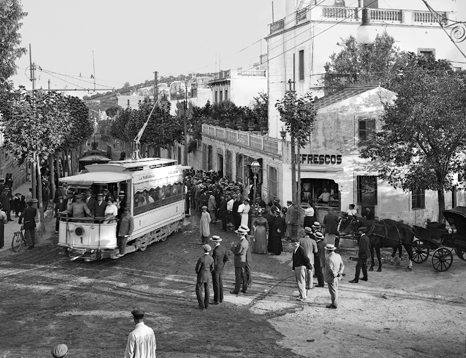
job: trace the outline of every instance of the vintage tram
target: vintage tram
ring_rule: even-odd
[[[101,192],[105,189],[115,198],[120,197],[124,191],[124,196],[119,204],[130,208],[130,212],[134,219],[134,231],[128,239],[125,254],[139,250],[143,251],[151,244],[157,241],[163,241],[172,233],[181,229],[184,221],[185,205],[183,177],[183,167],[177,164],[176,160],[155,158],[140,158],[123,161],[111,161],[106,164],[95,164],[86,166],[87,172],[73,176],[61,178],[60,181],[68,183],[69,187],[74,188],[76,195],[90,189],[94,195]],[[74,218],[63,214],[59,220],[59,246],[63,247],[72,259],[82,258],[86,261],[90,261],[108,258],[118,258],[117,237],[118,218],[113,220],[105,220],[105,218],[91,217]]]

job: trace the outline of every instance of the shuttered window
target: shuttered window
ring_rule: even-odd
[[[411,192],[412,198],[412,209],[425,209],[425,189],[416,189],[418,190],[414,190]]]
[[[226,150],[226,175],[229,180],[232,180],[232,152],[228,150]]]
[[[276,168],[271,166],[268,166],[268,178],[267,176],[268,184],[267,190],[268,192],[268,199],[271,200],[274,198],[278,198],[278,172]]]
[[[357,204],[364,207],[377,205],[377,176],[357,176]]]
[[[363,119],[359,119],[358,122],[358,145],[361,146],[366,146],[375,139],[375,119],[369,119],[365,118]]]
[[[300,50],[299,53],[298,59],[299,63],[298,62],[299,74],[299,80],[303,81],[305,76],[304,71],[304,50]]]

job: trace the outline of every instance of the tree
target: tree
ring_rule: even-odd
[[[284,98],[276,102],[275,106],[280,114],[281,119],[285,124],[286,130],[289,134],[291,139],[291,152],[292,192],[295,196],[293,200],[294,207],[292,212],[299,213],[300,209],[301,192],[299,184],[296,188],[296,185],[300,180],[300,162],[298,162],[298,180],[296,180],[296,163],[295,146],[298,145],[298,159],[300,149],[308,143],[314,124],[316,114],[316,110],[314,106],[314,100],[311,92],[307,92],[302,96],[298,95],[295,91],[286,91]],[[292,227],[292,236],[296,237],[297,233],[298,215],[294,215],[291,221]]]
[[[361,157],[370,159],[377,164],[380,176],[396,188],[401,188],[406,191],[415,190],[435,190],[438,194],[439,222],[445,206],[444,199],[444,191],[452,188],[453,174],[464,174],[464,153],[466,146],[466,71],[454,71],[448,61],[427,58],[410,53],[406,57],[407,62],[399,69],[400,73],[397,79],[398,93],[393,103],[385,103],[381,130],[377,132],[375,141],[361,152]]]
[[[256,122],[260,128],[268,128],[268,101],[269,103],[268,93],[260,92],[256,98],[255,96],[251,106],[252,110],[253,117],[254,117]]]
[[[0,2],[0,83],[5,82],[10,77],[16,73],[16,66],[15,61],[26,53],[26,48],[20,46],[21,44],[21,38],[20,29],[22,25],[21,19],[28,14],[22,11],[22,6],[19,0],[4,0]]]
[[[369,44],[361,44],[352,36],[342,40],[337,44],[343,48],[339,53],[335,53],[330,56],[330,62],[326,62],[325,69],[324,87],[327,94],[340,90],[349,84],[379,84],[383,87],[391,90],[400,64],[402,53],[394,46],[395,42],[394,38],[385,32],[381,35],[378,35],[373,43]]]

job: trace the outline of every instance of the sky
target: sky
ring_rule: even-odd
[[[284,16],[285,8],[284,0],[113,0],[21,0],[24,11],[28,13],[21,28],[22,46],[28,48],[28,53],[15,62],[18,67],[17,74],[12,78],[16,86],[23,85],[28,89],[33,88],[29,77],[30,59],[29,48],[31,44],[32,61],[39,68],[36,73],[36,88],[47,88],[49,79],[51,89],[89,89],[90,93],[79,91],[66,93],[80,97],[93,93],[94,81],[91,77],[95,72],[95,88],[102,89],[120,88],[128,81],[132,86],[154,78],[154,71],[158,71],[159,76],[212,72],[241,67],[246,68],[259,61],[259,55],[266,52],[266,44],[263,38],[268,34],[268,26],[272,21],[272,2],[276,21]]]

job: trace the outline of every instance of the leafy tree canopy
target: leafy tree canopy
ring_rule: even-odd
[[[330,56],[330,62],[326,62],[324,85],[327,94],[335,92],[350,84],[379,84],[383,87],[395,91],[394,84],[400,64],[402,53],[394,46],[395,40],[385,32],[381,35],[378,35],[373,43],[369,44],[361,44],[352,36],[342,40],[338,44],[342,49],[339,53],[335,53]]]
[[[451,189],[453,174],[464,174],[464,165],[466,142],[466,71],[454,71],[448,61],[422,57],[410,53],[404,56],[405,64],[399,68],[399,75],[396,80],[397,96],[393,103],[386,103],[382,120],[381,130],[377,132],[375,142],[361,151],[361,156],[377,162],[380,176],[394,186],[405,190],[424,189],[437,190],[439,197],[439,210],[441,214],[444,208],[443,191]]]

